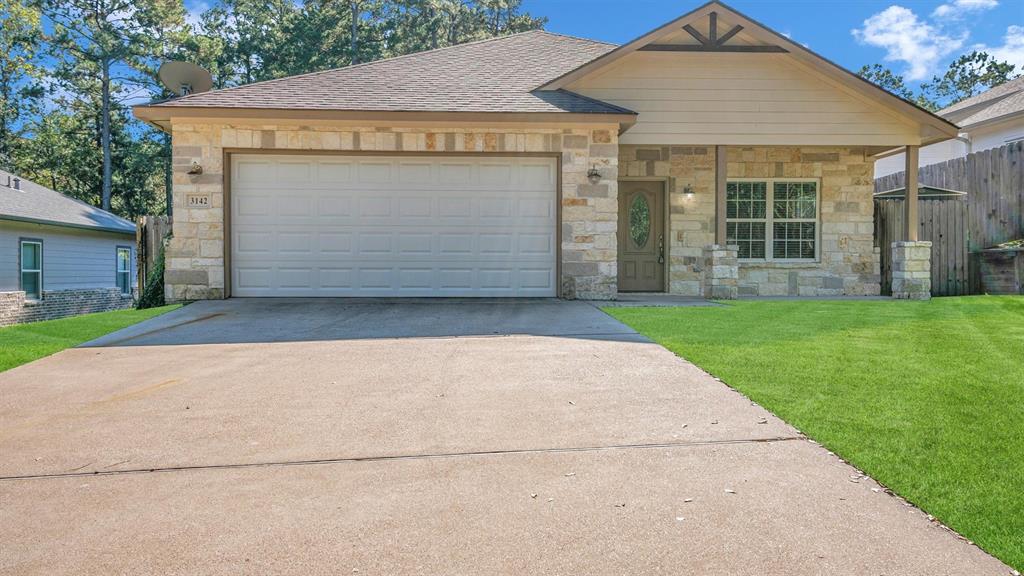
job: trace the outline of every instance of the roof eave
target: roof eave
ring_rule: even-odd
[[[267,107],[232,107],[160,106],[139,105],[132,108],[137,119],[162,129],[174,118],[219,118],[253,120],[293,120],[366,121],[387,123],[408,122],[426,123],[435,122],[500,123],[542,123],[635,124],[637,113],[628,111],[600,112],[488,112],[446,111],[386,111],[364,110],[308,109],[291,109]]]
[[[130,230],[126,229],[101,226],[94,226],[82,224],[77,224],[51,220],[11,215],[0,214],[0,220],[4,220],[27,223],[70,228],[100,232],[115,233],[135,236],[136,232],[134,228]]]
[[[964,131],[969,131],[1014,119],[1024,116],[1024,110],[1019,110],[991,118],[976,123],[966,124],[960,128]]]

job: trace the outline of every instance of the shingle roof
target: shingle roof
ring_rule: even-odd
[[[135,234],[136,228],[134,224],[113,214],[72,198],[30,181],[21,179],[20,190],[13,189],[13,180],[16,176],[8,172],[0,170],[0,219],[33,222],[87,229]]]
[[[1016,114],[1024,113],[1024,83],[1021,83],[1021,90],[1000,99],[992,100],[992,104],[983,107],[976,112],[965,118],[960,119],[957,123],[962,127],[968,127],[999,118]]]
[[[157,107],[278,108],[296,109],[407,112],[519,112],[627,113],[631,111],[565,91],[534,91],[539,85],[614,49],[614,45],[537,30],[325,71],[278,79],[182,97],[152,105]]]
[[[979,94],[961,101],[955,104],[938,111],[938,115],[945,115],[996,99],[1024,90],[1024,76],[997,86]]]

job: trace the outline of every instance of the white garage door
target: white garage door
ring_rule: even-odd
[[[231,191],[231,263],[233,296],[555,296],[557,174],[555,160],[547,158],[316,156],[237,155],[232,158]]]

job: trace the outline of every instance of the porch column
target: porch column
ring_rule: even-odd
[[[718,144],[715,148],[715,244],[725,247],[727,240],[726,208],[727,168],[727,153],[726,146]]]
[[[904,235],[901,241],[893,242],[891,247],[892,277],[891,293],[895,299],[929,299],[931,287],[931,242],[918,240],[919,222],[918,214],[919,146],[905,146],[905,192],[903,216]]]
[[[913,146],[907,145],[905,149],[905,199],[903,216],[904,232],[903,240],[912,242],[918,240],[918,195],[919,173],[919,146]]]
[[[715,145],[715,243],[704,247],[702,269],[702,290],[704,298],[715,299],[735,299],[738,294],[738,255],[736,246],[727,246],[726,204],[727,184],[727,151],[725,145]]]

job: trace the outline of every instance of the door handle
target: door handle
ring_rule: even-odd
[[[662,265],[665,261],[664,250],[664,238],[663,234],[659,234],[658,247],[658,263]]]

